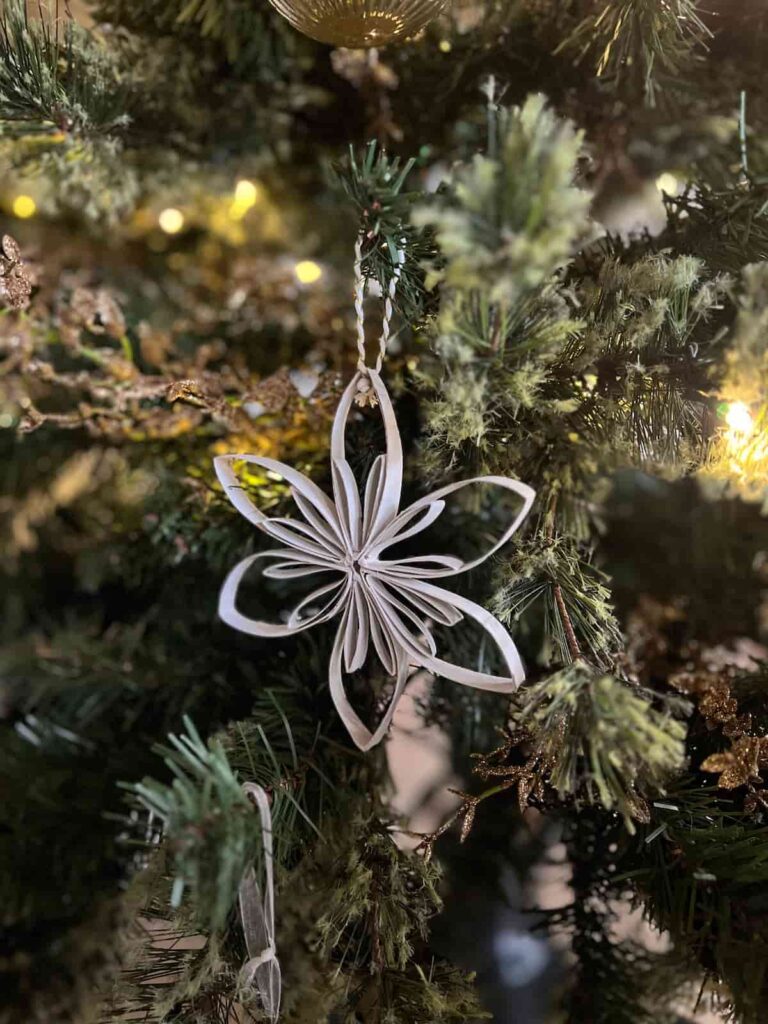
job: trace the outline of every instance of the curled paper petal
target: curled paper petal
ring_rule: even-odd
[[[290,636],[324,622],[336,615],[343,608],[350,586],[348,578],[341,576],[335,581],[312,592],[291,612],[286,623],[274,623],[251,619],[241,613],[236,606],[237,593],[243,578],[250,567],[261,559],[277,555],[283,556],[283,552],[262,552],[248,557],[239,563],[228,575],[221,590],[219,600],[219,616],[225,623],[242,632],[261,637],[281,637]],[[301,613],[319,603],[321,607],[302,620]],[[279,571],[285,563],[271,567]],[[324,571],[326,567],[322,566],[316,571]]]
[[[386,452],[376,471],[380,478],[375,480],[370,493],[366,487],[366,498],[368,530],[366,537],[373,536],[396,516],[402,491],[403,457],[401,440],[393,407],[380,375],[374,370],[368,370],[367,374],[379,404],[384,425]],[[354,397],[362,374],[356,373],[342,396],[334,421],[331,437],[331,458],[333,462],[346,462],[346,428]]]
[[[504,627],[487,609],[464,597],[422,581],[412,583],[413,588],[427,600],[441,602],[478,623],[492,639],[503,657],[509,672],[509,676],[497,676],[462,667],[443,660],[433,655],[426,655],[413,649],[414,658],[418,655],[420,665],[435,674],[473,688],[501,693],[512,693],[524,680],[525,674],[521,659],[512,638]],[[404,636],[403,642],[406,646],[408,642]]]
[[[426,570],[423,575],[432,578],[446,577],[470,570],[480,565],[499,550],[513,535],[527,516],[535,497],[535,491],[527,485],[511,478],[489,475],[449,484],[418,500],[396,517],[380,534],[373,538],[368,548],[368,557],[382,562],[381,553],[391,546],[429,526],[437,516],[429,512],[437,505],[440,512],[445,505],[443,498],[472,485],[493,485],[517,493],[523,500],[522,507],[498,540],[484,554],[468,562],[451,558],[452,565],[446,565],[445,570],[439,568]],[[414,516],[426,509],[428,513],[414,526],[410,525]],[[400,560],[400,565],[412,560]]]
[[[346,427],[363,373],[357,373],[343,394],[334,421],[331,438],[332,500],[300,473],[274,460],[253,456],[221,456],[216,461],[216,472],[231,501],[250,521],[282,546],[278,549],[247,557],[230,572],[221,591],[219,610],[222,619],[239,630],[261,637],[290,636],[341,615],[330,660],[328,685],[336,708],[356,745],[367,751],[385,736],[412,665],[475,688],[508,693],[524,680],[524,670],[514,643],[503,625],[481,606],[428,581],[453,576],[480,565],[510,539],[530,510],[535,494],[529,486],[501,476],[486,476],[446,485],[400,511],[403,468],[402,446],[392,405],[379,373],[366,369],[384,424],[386,452],[374,460],[362,491],[347,459]],[[519,495],[523,504],[497,541],[481,556],[468,562],[449,554],[386,558],[387,549],[428,529],[443,512],[447,496],[477,484],[498,487]],[[273,624],[248,618],[235,607],[239,586],[249,567],[262,558],[275,560],[263,573],[274,580],[303,580],[324,572],[337,578],[310,591],[281,622]],[[441,660],[429,624],[453,627],[465,618],[478,623],[493,640],[504,660],[509,675],[497,676]],[[371,647],[394,682],[393,693],[381,721],[372,732],[364,725],[347,698],[343,675],[362,669]],[[267,518],[238,481],[234,466],[240,459],[282,476],[290,484],[298,515],[294,518]]]
[[[385,712],[376,729],[372,732],[366,727],[352,706],[347,696],[343,678],[343,657],[345,634],[348,628],[350,615],[347,611],[343,617],[338,630],[330,661],[329,678],[330,692],[337,711],[353,741],[360,750],[366,751],[377,745],[387,733],[400,698],[405,689],[409,674],[407,658],[401,652],[396,666],[397,672],[395,686]]]
[[[258,992],[262,1006],[270,1021],[278,1022],[281,997],[281,973],[275,946],[273,845],[271,812],[268,798],[262,787],[254,783],[247,783],[242,786],[244,791],[252,800],[260,814],[265,867],[265,889],[263,897],[253,869],[248,870],[241,883],[239,890],[239,905],[248,958],[241,970],[241,983],[245,986],[254,985]]]
[[[230,500],[242,515],[261,529],[271,521],[254,503],[236,475],[233,465],[239,462],[250,463],[284,478],[320,517],[327,525],[333,534],[341,540],[341,532],[336,511],[330,499],[308,477],[289,466],[273,459],[245,454],[235,455],[217,456],[214,460],[214,468],[220,482]]]

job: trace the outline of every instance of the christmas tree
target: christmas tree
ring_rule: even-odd
[[[267,0],[101,0],[52,6],[0,2],[0,413],[3,600],[0,699],[0,1022],[437,1024],[481,1020],[607,1024],[720,1020],[760,1024],[768,994],[768,647],[768,91],[764,78],[768,9],[760,0],[456,0],[452,6],[389,0],[353,18],[355,0],[270,6]]]

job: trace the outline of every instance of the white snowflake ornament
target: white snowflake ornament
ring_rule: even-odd
[[[287,637],[340,617],[328,670],[331,697],[354,743],[364,751],[378,744],[386,733],[413,666],[475,688],[502,693],[512,692],[524,679],[524,670],[514,642],[503,625],[479,604],[434,584],[434,580],[454,576],[480,565],[510,539],[528,514],[535,495],[530,486],[503,476],[485,476],[446,485],[400,511],[403,467],[402,445],[391,401],[377,369],[363,367],[346,388],[335,416],[331,437],[332,499],[303,474],[279,461],[254,455],[223,455],[214,464],[224,491],[240,513],[281,546],[246,557],[229,574],[220,593],[219,613],[224,622],[243,632],[260,637]],[[467,562],[450,555],[386,558],[388,549],[428,528],[443,512],[446,496],[474,484],[497,486],[518,494],[523,505],[501,537],[480,558]],[[258,621],[241,614],[236,605],[239,586],[250,567],[260,560],[270,562],[263,571],[268,578],[283,580],[325,575],[328,579],[297,604],[283,624]],[[345,442],[347,422],[361,383],[371,384],[385,424],[386,453],[376,458],[365,482],[363,499],[346,456]],[[497,676],[440,659],[429,624],[453,627],[465,617],[478,623],[498,646],[509,675]],[[395,685],[384,716],[372,733],[359,718],[346,695],[344,676],[363,667],[371,646]],[[295,518],[268,518],[255,504],[236,476],[234,464],[245,461],[282,477],[289,485],[299,515]]]

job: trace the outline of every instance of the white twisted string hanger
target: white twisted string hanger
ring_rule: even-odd
[[[361,406],[378,404],[369,377],[369,372],[372,368],[377,374],[381,371],[391,333],[391,325],[395,299],[405,260],[405,239],[401,239],[400,245],[396,252],[392,274],[385,298],[381,332],[376,360],[373,367],[368,367],[365,339],[365,314],[364,307],[367,279],[362,266],[362,246],[364,237],[362,233],[357,236],[355,247],[354,276],[355,274],[354,301],[356,322],[358,357],[357,368],[360,376],[356,386],[357,393],[355,399],[356,404]]]

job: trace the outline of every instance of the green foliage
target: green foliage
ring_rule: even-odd
[[[468,443],[479,448],[480,466],[517,474],[531,482],[531,425],[544,402],[553,364],[580,326],[559,279],[586,227],[587,194],[572,184],[582,139],[569,123],[556,118],[540,96],[531,96],[520,109],[488,108],[491,131],[488,154],[457,170],[450,188],[416,210],[414,220],[433,227],[440,254],[432,263],[431,280],[440,282],[440,308],[428,331],[441,363],[427,365],[421,377],[438,391],[428,410],[430,471],[455,460],[458,449],[467,454]],[[572,402],[571,395],[553,395],[551,411],[559,423]]]
[[[335,181],[356,210],[362,235],[363,273],[378,282],[385,293],[388,287],[399,249],[406,252],[394,305],[411,321],[418,316],[424,303],[422,261],[432,255],[434,250],[428,236],[414,228],[409,219],[410,209],[418,193],[403,191],[415,163],[413,158],[404,162],[387,154],[376,142],[370,142],[359,155],[350,147],[347,161],[334,167]]]
[[[395,977],[384,977],[383,984],[384,999],[387,1007],[381,1020],[386,1024],[410,1024],[417,1021],[426,1024],[464,1024],[467,1020],[476,1021],[490,1019],[491,1015],[483,1010],[477,999],[474,983],[474,975],[465,973],[450,964],[432,959],[428,967],[418,965]]]
[[[584,282],[582,313],[585,327],[564,350],[563,359],[569,373],[580,371],[586,387],[572,422],[581,437],[609,438],[612,450],[644,467],[654,465],[667,471],[703,457],[710,359],[717,342],[717,331],[713,321],[724,301],[728,279],[721,275],[708,275],[700,259],[652,255],[628,265],[610,257],[601,264],[596,280]]]
[[[346,948],[358,950],[356,957],[369,944],[360,942],[361,930],[368,930],[370,946],[367,953],[377,970],[385,968],[406,969],[414,954],[414,939],[426,939],[428,920],[441,908],[437,888],[439,873],[434,865],[420,858],[406,855],[399,850],[388,830],[374,820],[353,823],[351,832],[356,833],[356,841],[346,852],[332,851],[342,868],[333,872],[341,882],[331,896],[324,913],[318,922],[318,930],[326,953]]]
[[[117,885],[136,870],[135,848],[124,842],[126,807],[117,782],[131,773],[147,772],[154,761],[148,751],[159,722],[171,723],[190,693],[190,674],[197,670],[191,661],[182,669],[179,650],[174,655],[141,625],[126,629],[116,624],[105,635],[92,620],[84,623],[71,613],[64,628],[3,648],[3,720],[0,724],[0,773],[4,794],[0,816],[0,898],[3,903],[3,937],[17,953],[3,964],[1,1019],[9,1006],[28,1021],[72,1020],[93,1006],[94,991],[112,979],[119,964],[120,935],[130,913],[117,893]],[[42,963],[50,973],[50,984],[40,985],[38,972]],[[22,888],[16,882],[22,876],[27,880]]]
[[[499,140],[497,154],[492,137],[487,156],[476,156],[469,165],[456,169],[448,191],[414,211],[414,223],[433,228],[442,256],[430,279],[452,289],[476,290],[504,308],[514,308],[528,292],[541,287],[570,260],[574,244],[585,229],[589,196],[572,184],[583,137],[570,123],[559,118],[547,107],[544,96],[534,94],[519,108],[493,110],[490,116]]]
[[[303,981],[300,990],[285,989],[282,1015],[287,1024],[313,1024],[319,1017],[346,1021],[437,1024],[483,1018],[472,983],[473,978],[431,954],[425,944],[429,921],[442,905],[437,890],[440,872],[434,864],[397,848],[388,828],[361,805],[346,819],[329,821],[325,837],[285,880],[280,889],[278,940],[284,970]]]
[[[680,87],[680,79],[701,53],[712,34],[700,17],[701,5],[697,0],[673,0],[661,4],[654,0],[615,0],[588,4],[589,11],[559,49],[574,50],[579,61],[587,57],[595,68],[597,76],[612,80],[618,84],[629,83],[630,87],[641,88],[649,105],[655,105],[658,90]]]
[[[169,737],[170,746],[160,750],[174,778],[170,785],[149,779],[129,787],[148,813],[159,821],[173,857],[174,882],[170,905],[178,908],[187,885],[194,891],[194,919],[206,932],[217,932],[223,928],[230,913],[240,881],[249,867],[255,863],[258,877],[262,860],[260,820],[230,764],[221,741],[213,738],[206,747],[189,719],[185,719],[186,735]],[[296,815],[303,813],[296,798],[287,791],[275,790],[272,805],[273,828],[280,840],[275,856],[285,855],[285,846],[296,824]],[[273,761],[271,778],[276,785],[280,780],[279,762]],[[272,753],[262,731],[260,736],[268,757]],[[254,779],[263,774],[256,770],[254,757]]]
[[[737,494],[746,499],[762,503],[765,508],[768,491],[765,480],[768,468],[768,351],[765,340],[768,323],[768,263],[758,263],[745,266],[742,276],[742,289],[738,299],[738,312],[729,341],[720,393],[724,400],[718,411],[723,417],[723,428],[712,440],[708,461],[701,476],[709,492],[715,494]],[[750,424],[748,431],[728,424],[729,409],[740,408]]]
[[[191,1021],[195,1024],[230,1024],[240,966],[245,957],[244,942],[214,934],[205,938],[189,926],[183,915],[171,919],[161,916],[161,908],[153,904],[143,906],[132,892],[132,909],[141,911],[143,924],[125,930],[123,957],[129,963],[111,986],[104,988],[105,1000],[96,1019],[102,1024],[111,1024],[118,1020],[135,1018],[161,1022]],[[243,1006],[237,1009],[244,1024],[261,1023],[265,1018],[256,1006]],[[141,889],[141,878],[135,889]]]
[[[761,1018],[766,989],[765,964],[768,935],[760,907],[768,870],[768,832],[764,824],[749,819],[715,788],[688,777],[671,789],[666,798],[652,806],[652,820],[639,831],[635,845],[630,848],[620,867],[635,882],[646,901],[647,912],[657,925],[669,930],[681,949],[689,949],[727,985],[719,993],[721,1005],[731,1009],[735,1020],[756,1024]]]
[[[139,4],[128,0],[99,0],[96,6],[99,20],[128,27],[132,32],[149,35],[153,31],[178,37],[190,43],[197,37],[221,51],[235,74],[255,76],[262,80],[275,80],[292,71],[313,45],[290,31],[282,20],[265,5],[254,5],[246,0],[143,0]]]
[[[746,376],[756,375],[756,385],[763,384],[768,358],[766,353],[765,332],[768,325],[768,261],[745,266],[743,273],[743,291],[739,300],[739,310],[734,329],[734,337],[728,353],[728,360],[734,369],[739,369]]]
[[[599,810],[582,808],[579,813],[579,828],[567,828],[564,838],[571,870],[572,902],[545,914],[548,922],[561,936],[564,930],[569,938],[576,966],[568,979],[562,1000],[562,1018],[570,1024],[589,1020],[601,1024],[656,1024],[678,1024],[680,1005],[692,1004],[700,994],[701,983],[689,958],[681,951],[649,949],[633,935],[626,936],[621,929],[631,905],[632,885],[621,870],[627,845],[633,841],[615,820]]]
[[[763,483],[767,274],[764,60],[768,15],[754,0],[705,12],[693,0],[487,3],[451,12],[409,45],[377,53],[331,52],[297,35],[268,4],[242,0],[98,0],[92,31],[26,14],[20,0],[9,0],[0,21],[0,128],[8,169],[0,201],[10,202],[18,170],[40,175],[40,217],[12,228],[39,283],[28,314],[0,316],[4,648],[0,653],[0,896],[3,936],[15,954],[2,962],[0,1021],[72,1021],[95,1016],[92,994],[125,965],[101,1018],[218,1024],[260,1019],[254,999],[237,982],[246,951],[233,904],[243,869],[261,861],[260,819],[242,795],[241,781],[255,779],[272,793],[278,873],[277,922],[286,1024],[436,1024],[481,1018],[473,977],[434,957],[428,934],[447,889],[437,866],[396,848],[385,754],[353,751],[327,692],[330,632],[275,643],[233,633],[215,621],[216,588],[254,536],[226,505],[210,469],[214,453],[249,450],[326,473],[328,424],[349,364],[351,242],[362,225],[364,271],[385,290],[403,240],[406,257],[392,348],[407,490],[422,493],[424,471],[439,481],[486,472],[517,476],[537,489],[537,506],[521,534],[496,558],[496,612],[509,622],[530,674],[513,703],[438,680],[416,712],[449,734],[453,770],[460,779],[503,724],[515,731],[504,758],[480,757],[489,785],[461,858],[471,884],[481,863],[496,883],[518,870],[523,827],[510,788],[542,813],[532,860],[543,856],[552,823],[566,846],[574,898],[549,917],[573,942],[561,1015],[570,1024],[666,1024],[704,970],[733,1019],[753,1024],[764,1017],[766,825],[756,778],[725,796],[705,775],[680,783],[680,767],[714,752],[729,764],[723,732],[695,713],[686,731],[668,682],[694,658],[727,683],[765,631],[765,531],[757,506],[720,496],[755,497],[730,448],[722,402],[745,401],[755,419],[748,469]],[[691,186],[667,202],[670,224],[660,237],[590,243],[588,182],[598,219],[613,195],[626,210],[663,169]],[[629,898],[669,932],[675,949],[663,958],[617,937],[616,901]],[[456,552],[484,545],[504,511],[487,505],[434,523]],[[767,720],[764,670],[746,682],[743,708],[761,745]],[[379,711],[382,681],[364,671],[348,684],[361,715]],[[459,628],[439,637],[446,657],[486,661]],[[257,202],[241,221],[230,200],[238,178],[258,179]],[[322,252],[323,275],[314,286],[296,285],[295,261]],[[285,485],[253,476],[251,487],[269,509],[283,508]],[[155,226],[164,205],[184,206],[185,229],[171,238]],[[376,416],[354,413],[366,434],[353,459],[369,460]],[[112,224],[108,239],[77,233],[82,216]],[[265,617],[281,620],[283,593],[263,591]],[[487,600],[489,574],[474,572],[461,585]],[[293,382],[323,366],[309,399]],[[484,110],[476,100],[481,77],[491,74]],[[706,21],[719,30],[705,64]],[[413,555],[426,554],[426,536],[413,535]],[[127,919],[154,925],[127,937]]]
[[[669,223],[665,238],[672,242],[677,250],[697,256],[704,256],[711,267],[729,273],[737,273],[747,264],[768,258],[768,185],[759,181],[733,182],[732,175],[725,186],[712,186],[705,182],[668,201]]]
[[[116,221],[134,206],[140,189],[135,173],[124,166],[124,140],[132,119],[129,114],[131,78],[119,52],[68,19],[62,23],[41,5],[36,18],[30,15],[24,0],[7,0],[0,14],[0,139],[10,140],[3,149],[15,167],[25,174],[37,174],[51,182],[50,208],[57,211],[69,209],[94,220]]]
[[[124,130],[130,121],[125,113],[126,91],[120,66],[112,51],[71,21],[65,21],[63,29],[46,11],[38,18],[29,17],[24,0],[6,0],[0,20],[0,134],[13,137],[57,135],[52,144],[63,141],[69,135],[84,137]]]
[[[561,795],[575,798],[577,806],[583,801],[619,811],[630,831],[634,830],[633,819],[647,820],[644,797],[662,793],[670,777],[681,770],[685,762],[685,726],[674,718],[669,708],[657,710],[649,696],[614,677],[597,672],[582,662],[577,662],[557,673],[525,688],[513,713],[514,724],[530,733],[537,758],[547,780]]]
[[[543,616],[543,632],[546,643],[554,643],[556,659],[564,665],[573,660],[572,640],[568,638],[564,612],[575,635],[576,644],[594,663],[609,667],[622,646],[622,637],[612,608],[610,591],[603,574],[597,570],[564,537],[550,538],[537,538],[520,545],[514,555],[505,561],[503,582],[494,599],[494,610],[501,619],[511,625],[533,614],[540,622]],[[540,654],[545,662],[551,661],[551,653],[545,649]]]

